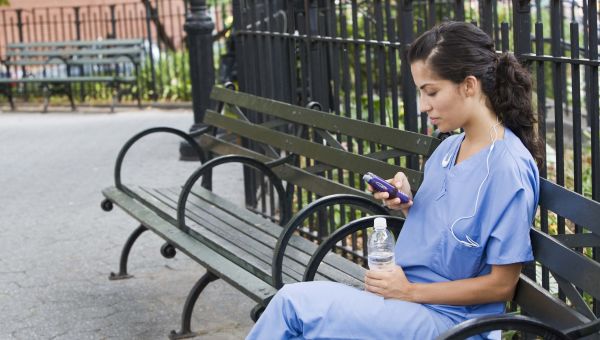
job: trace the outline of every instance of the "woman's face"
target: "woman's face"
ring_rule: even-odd
[[[448,80],[442,79],[435,74],[423,61],[417,61],[411,64],[411,72],[417,88],[419,91],[419,107],[421,112],[426,112],[432,124],[437,126],[438,129],[443,132],[453,131],[461,127],[466,123],[468,116],[465,104],[465,97],[461,95],[460,86]]]

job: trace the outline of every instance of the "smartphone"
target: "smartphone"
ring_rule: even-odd
[[[378,176],[368,171],[363,177],[364,181],[372,186],[375,191],[382,192],[388,192],[390,198],[400,198],[401,203],[408,203],[411,199],[411,198],[397,189],[391,184],[385,180]]]

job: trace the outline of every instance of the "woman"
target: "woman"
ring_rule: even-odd
[[[425,165],[424,180],[413,201],[401,205],[398,199],[388,199],[388,193],[375,193],[374,197],[382,200],[389,209],[402,210],[407,218],[396,244],[395,254],[396,266],[392,272],[366,271],[364,291],[331,282],[310,282],[285,285],[273,299],[246,339],[431,339],[453,326],[467,319],[504,312],[505,302],[512,298],[523,263],[533,260],[529,234],[538,199],[539,187],[538,166],[543,165],[542,142],[536,135],[534,114],[531,101],[531,80],[529,74],[511,54],[497,56],[491,38],[485,33],[469,23],[447,22],[428,30],[412,44],[408,53],[413,78],[420,93],[419,108],[428,114],[430,121],[442,131],[465,130],[441,143]],[[412,192],[404,174],[399,173],[389,181],[406,194]]]

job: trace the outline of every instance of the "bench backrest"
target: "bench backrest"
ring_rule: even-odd
[[[10,67],[42,67],[50,65],[63,65],[84,67],[88,65],[92,66],[97,65],[111,65],[125,63],[137,65],[141,62],[144,52],[143,40],[139,39],[105,39],[107,40],[89,41],[38,42],[18,43],[12,43],[7,45],[7,49],[5,57],[4,64]]]
[[[410,179],[412,188],[417,189],[422,181],[423,172],[417,170],[407,169],[388,162],[390,158],[409,155],[428,157],[441,141],[436,138],[364,122],[221,88],[214,87],[210,98],[226,105],[225,115],[208,109],[204,122],[248,139],[313,159],[333,167],[360,174],[371,171],[388,178],[398,171],[404,171]],[[559,299],[551,286],[549,292],[522,273],[514,300],[520,307],[522,312],[562,328],[579,325],[595,318],[578,289],[596,299],[600,299],[600,264],[572,249],[576,248],[600,246],[600,204],[541,178],[540,199],[541,220],[547,218],[548,210],[586,229],[590,233],[551,236],[536,229],[531,230],[532,245],[536,262],[551,272],[558,286],[572,304],[573,309]],[[371,197],[368,193],[333,181],[318,175],[317,167],[304,167],[283,163],[272,169],[285,180],[322,195],[346,192]],[[273,123],[257,124],[247,121],[241,109],[251,110],[292,123],[306,126],[317,131],[322,130],[335,134],[324,137],[324,144],[281,131],[282,124]],[[200,137],[201,145],[218,153],[236,153],[251,156],[263,161],[273,161],[279,154],[258,153],[206,134]],[[339,136],[363,140],[392,148],[365,155],[358,155],[339,146]],[[238,117],[227,116],[228,111]]]
[[[551,292],[555,294],[558,287],[574,308],[569,308],[565,303],[523,275],[522,276],[514,299],[523,311],[540,319],[561,328],[569,328],[597,318],[588,306],[590,298],[600,299],[600,264],[579,252],[572,249],[600,247],[600,203],[589,199],[553,183],[545,179],[541,179],[540,194],[540,203],[541,220],[547,220],[548,211],[556,214],[557,219],[563,218],[589,231],[588,233],[570,234],[551,236],[536,229],[531,229],[531,237],[535,260],[545,269],[536,268],[536,275],[540,278],[542,270],[549,270],[555,282],[548,282]],[[582,297],[585,292],[588,302]]]
[[[429,157],[440,141],[432,137],[370,123],[276,101],[219,87],[214,87],[210,98],[225,105],[225,115],[208,109],[203,121],[207,124],[221,128],[237,135],[268,146],[262,149],[269,151],[259,156],[262,160],[271,160],[281,157],[280,151],[288,152],[320,163],[313,166],[292,166],[273,168],[284,179],[320,195],[326,195],[343,192],[369,196],[361,190],[329,180],[319,175],[325,171],[335,169],[340,173],[363,174],[370,171],[386,178],[392,177],[397,171],[403,171],[407,174],[412,188],[417,189],[421,183],[423,175],[422,171],[407,168],[393,163],[393,159],[404,158],[410,155],[424,158]],[[275,119],[262,124],[256,124],[245,119],[246,115],[242,110],[257,112]],[[362,155],[352,152],[352,142],[365,141],[372,145],[368,154]],[[212,143],[220,143],[206,135],[199,141],[206,147],[219,149]],[[226,151],[221,143],[221,152],[226,153],[234,151],[230,146]],[[284,127],[293,133],[284,132]],[[300,129],[302,137],[296,134]],[[307,134],[314,138],[305,138]],[[288,124],[293,124],[292,130]],[[238,117],[227,116],[231,114]]]

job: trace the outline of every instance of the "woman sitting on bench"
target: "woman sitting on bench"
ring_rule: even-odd
[[[285,285],[273,298],[246,339],[431,339],[458,323],[472,318],[504,313],[505,301],[511,300],[523,263],[533,260],[529,231],[533,221],[539,193],[538,167],[543,165],[543,143],[536,133],[535,117],[531,101],[531,77],[510,53],[497,56],[491,37],[470,23],[446,22],[424,33],[411,45],[408,55],[413,78],[420,93],[419,108],[428,114],[431,123],[444,132],[464,129],[464,133],[452,136],[443,141],[425,164],[424,180],[413,201],[401,204],[398,198],[388,199],[388,193],[375,193],[374,197],[381,200],[391,209],[403,211],[407,218],[396,244],[395,259],[397,266],[391,271],[366,271],[364,291],[333,282],[305,282]],[[412,192],[404,173],[398,173],[390,182],[407,195]],[[484,336],[499,337],[499,331]]]

